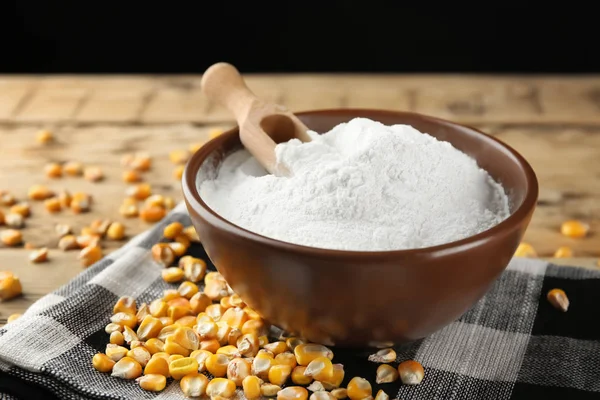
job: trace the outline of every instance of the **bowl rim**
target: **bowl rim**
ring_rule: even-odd
[[[523,156],[510,146],[496,138],[472,126],[416,112],[381,109],[359,108],[330,108],[293,112],[297,116],[317,116],[321,114],[336,114],[347,115],[355,113],[368,113],[373,115],[402,116],[411,116],[439,124],[450,125],[469,130],[495,143],[513,156],[525,174],[526,188],[525,198],[520,206],[505,219],[501,222],[477,234],[458,240],[428,247],[394,250],[377,251],[328,249],[296,244],[269,237],[253,232],[235,224],[221,216],[203,201],[196,187],[196,176],[199,169],[208,156],[230,135],[238,131],[237,125],[208,142],[190,158],[186,164],[182,178],[182,184],[183,196],[188,208],[190,207],[210,224],[231,234],[256,243],[277,248],[284,251],[298,252],[319,257],[351,257],[355,259],[370,259],[411,256],[416,257],[422,256],[429,257],[433,255],[440,256],[457,253],[476,246],[496,235],[511,231],[518,227],[524,219],[534,211],[539,194],[539,187],[537,178],[533,169]]]

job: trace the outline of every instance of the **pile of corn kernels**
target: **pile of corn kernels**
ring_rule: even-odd
[[[307,400],[310,394],[312,400],[349,398],[353,400],[373,399],[371,382],[362,377],[353,377],[345,388],[340,387],[345,377],[344,366],[333,362],[334,354],[328,347],[315,343],[309,343],[298,337],[284,337],[272,341],[268,335],[270,328],[257,312],[246,305],[218,272],[208,272],[205,261],[186,254],[191,242],[199,240],[193,228],[174,222],[164,228],[165,241],[154,245],[151,251],[154,260],[163,266],[162,277],[168,283],[179,283],[178,288],[164,291],[163,296],[147,304],[136,304],[136,300],[128,296],[120,298],[114,307],[111,321],[104,330],[111,336],[104,352],[94,355],[92,363],[97,370],[122,379],[135,379],[144,390],[161,391],[166,387],[168,378],[179,381],[182,392],[189,397],[208,396],[215,399],[233,397],[237,388],[241,388],[246,398],[275,397],[281,400]],[[381,350],[369,357],[369,361],[381,363],[374,378],[378,384],[393,382],[399,379],[405,384],[412,385],[419,384],[424,376],[424,369],[418,362],[411,360],[404,361],[396,368],[389,364],[396,361],[396,352],[391,348]],[[379,400],[390,398],[381,389],[374,397]]]

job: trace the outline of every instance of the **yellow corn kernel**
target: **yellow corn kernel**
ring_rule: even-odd
[[[281,386],[285,383],[290,376],[293,368],[288,365],[276,364],[271,367],[268,374],[268,378],[271,383],[276,385]]]
[[[118,361],[124,357],[125,357],[128,351],[128,349],[122,346],[114,344],[107,344],[105,351],[105,353],[110,359],[114,361]]]
[[[3,222],[0,218],[0,224],[5,223],[8,227],[13,228],[23,228],[25,225],[24,218],[19,214],[13,213],[9,213],[4,217],[4,221]]]
[[[335,400],[336,398],[330,392],[324,391],[315,391],[317,392],[313,392],[309,398],[309,400]]]
[[[141,323],[146,316],[150,315],[149,307],[148,304],[144,303],[142,303],[139,307],[136,314],[136,318],[139,324],[140,323]]]
[[[268,353],[261,350],[254,358],[252,364],[252,374],[257,376],[263,379],[268,379],[268,375],[270,370],[275,363],[272,353]]]
[[[516,250],[514,254],[515,257],[522,257],[533,258],[537,257],[537,253],[533,247],[528,243],[523,242],[521,243],[520,243]]]
[[[199,336],[201,340],[216,339],[218,331],[218,327],[216,323],[211,321],[201,321],[197,323],[195,331]]]
[[[230,302],[230,296],[226,296],[222,298],[221,298],[219,302],[223,308],[228,309],[233,307],[233,306]]]
[[[166,377],[170,377],[168,359],[163,357],[152,357],[145,366],[144,371],[144,375],[153,374],[157,374],[162,375]]]
[[[0,271],[0,300],[5,301],[21,295],[22,291],[22,286],[19,277],[15,275],[9,271]]]
[[[272,397],[276,396],[279,391],[281,391],[281,387],[280,386],[268,383],[266,383],[261,385],[261,394],[266,397]]]
[[[186,235],[191,242],[200,242],[200,239],[196,230],[194,226],[189,226],[184,229],[183,234]]]
[[[169,239],[173,239],[183,232],[184,227],[183,226],[180,222],[173,222],[165,227],[163,231],[163,234],[165,238]]]
[[[574,254],[572,249],[570,247],[566,246],[562,246],[558,248],[554,254],[555,259],[556,258],[566,258],[573,257]]]
[[[211,271],[207,273],[205,279],[205,284],[207,284],[215,280],[225,281],[225,280],[221,274],[217,271]]]
[[[172,378],[176,380],[180,380],[186,375],[198,372],[198,364],[195,358],[188,357],[184,357],[170,362],[169,367],[169,372]]]
[[[190,355],[190,357],[195,358],[198,363],[198,372],[204,372],[206,369],[205,363],[208,358],[212,355],[212,353],[206,350],[194,350]]]
[[[114,223],[111,223],[107,230],[106,235],[108,239],[115,240],[122,240],[125,236],[125,227],[122,223],[116,222],[112,222]]]
[[[220,319],[225,311],[225,309],[219,304],[212,304],[208,306],[207,306],[205,310],[205,313],[212,318],[215,322],[220,320]]]
[[[115,363],[115,361],[114,361],[106,355],[102,353],[96,353],[92,359],[92,363],[95,369],[101,372],[111,372]]]
[[[348,397],[352,400],[362,400],[368,397],[372,396],[372,388],[370,383],[366,379],[359,377],[355,377],[350,380],[347,386],[347,391]]]
[[[112,323],[107,324],[105,328],[105,332],[108,334],[110,334],[115,331],[123,332],[123,326],[110,322]]]
[[[151,315],[157,318],[163,317],[167,316],[168,308],[168,306],[166,302],[161,300],[162,299],[156,299],[150,303],[149,310]]]
[[[142,181],[142,177],[138,171],[134,170],[124,170],[122,174],[122,180],[126,183],[134,183]]]
[[[216,279],[211,280],[207,281],[206,278],[209,275],[207,274],[205,278],[205,284],[204,293],[210,298],[214,301],[219,301],[220,299],[229,295],[229,290],[228,292],[227,284],[224,280]]]
[[[177,150],[172,150],[169,154],[169,158],[172,164],[186,164],[190,156],[190,152],[187,150],[183,149],[179,149]]]
[[[418,362],[413,360],[408,360],[403,362],[398,365],[398,370],[400,378],[403,384],[408,385],[415,385],[420,384],[424,376],[424,369],[422,365]]]
[[[193,258],[184,264],[183,269],[186,279],[192,282],[199,282],[204,278],[206,271],[206,267],[207,269],[206,263],[202,260],[197,258]]]
[[[245,334],[240,337],[237,341],[237,347],[242,355],[248,357],[255,356],[258,352],[260,348],[258,337],[254,334]]]
[[[561,228],[561,233],[565,236],[571,238],[581,238],[585,237],[588,233],[590,228],[588,224],[582,222],[577,220],[569,220],[562,223]]]
[[[399,378],[399,374],[397,369],[387,364],[382,364],[377,368],[376,375],[376,383],[379,384],[386,383],[390,383],[395,381]]]
[[[74,235],[67,235],[59,239],[58,246],[61,250],[65,251],[78,249],[80,247],[79,246]]]
[[[144,200],[144,204],[146,208],[150,208],[154,207],[163,208],[164,210],[164,198],[162,195],[156,194],[150,196]]]
[[[227,343],[231,345],[237,345],[238,340],[243,336],[242,332],[238,329],[231,329],[229,333]],[[260,347],[260,342],[259,345]]]
[[[242,384],[243,392],[247,400],[251,400],[259,398],[261,395],[261,385],[263,384],[263,380],[256,376],[250,375],[243,379]]]
[[[137,217],[139,214],[139,209],[137,205],[138,204],[132,204],[124,203],[120,205],[119,209],[119,213],[124,216],[124,217],[129,218]]]
[[[44,166],[44,170],[45,174],[48,178],[58,178],[62,177],[63,173],[62,167],[60,164],[56,163],[52,162],[54,163],[49,163]]]
[[[205,364],[207,371],[216,377],[222,377],[226,376],[227,372],[227,368],[230,361],[229,357],[223,354],[213,354],[206,359]]]
[[[247,306],[245,303],[237,293],[233,293],[230,297],[230,304],[234,307],[246,308]]]
[[[65,190],[63,190],[58,194],[58,198],[60,203],[62,207],[66,208],[70,208],[73,199],[69,191]]]
[[[15,313],[10,315],[9,315],[7,319],[7,323],[10,323],[18,319],[23,315],[19,313]]]
[[[307,343],[302,339],[297,337],[290,337],[286,339],[286,346],[287,344],[289,350],[293,352],[298,345]]]
[[[196,284],[192,283],[194,282],[184,281],[186,282],[181,283],[178,289],[178,291],[182,297],[184,297],[188,299],[191,299],[198,291],[199,290]]]
[[[150,338],[145,342],[145,346],[148,351],[153,355],[157,353],[164,352],[164,342],[156,338]]]
[[[175,259],[175,255],[172,249],[168,245],[167,243],[157,243],[151,247],[151,251],[153,259],[165,267],[168,267],[172,265]]]
[[[111,376],[123,379],[135,379],[139,377],[142,373],[142,367],[137,361],[132,358],[128,357],[124,357],[117,361],[113,367]]]
[[[166,216],[166,210],[161,207],[157,207],[146,207],[142,208],[139,212],[139,217],[145,222],[150,223],[154,223],[159,221]]]
[[[304,373],[307,367],[303,366],[296,366],[292,371],[291,376],[292,382],[298,385],[308,385],[312,382],[313,378],[310,376],[305,375]]]
[[[138,347],[144,347],[145,343],[145,342],[138,340],[134,340],[129,343],[130,349],[130,350],[135,348]]]
[[[130,328],[128,326],[124,326],[123,329],[123,334],[125,342],[130,344],[134,342],[135,341],[139,341],[139,339],[135,331],[134,331]]]
[[[332,390],[331,390],[330,394],[331,393],[333,397],[339,400],[342,400],[348,397],[346,388],[337,388]]]
[[[163,326],[167,326],[175,324],[171,317],[166,316],[164,317],[160,317],[159,319],[163,325]]]
[[[174,320],[178,320],[178,319],[188,315],[190,314],[190,311],[188,307],[182,306],[170,306],[168,310],[168,316]]]
[[[344,368],[342,364],[333,364],[333,373],[331,379],[326,379],[321,382],[324,386],[326,390],[331,390],[339,387],[342,383],[344,379],[345,375]]]
[[[89,245],[81,250],[78,256],[78,258],[84,267],[88,267],[97,262],[101,259],[103,255],[100,246],[96,245]]]
[[[136,302],[134,298],[129,296],[121,296],[116,303],[113,308],[113,314],[118,314],[116,313],[122,312],[130,314],[136,314],[137,310],[137,306]]]
[[[101,168],[94,166],[88,166],[90,167],[85,167],[83,173],[85,179],[92,182],[96,182],[102,180],[104,177],[104,175]]]
[[[50,213],[56,213],[60,211],[61,211],[62,207],[60,200],[56,197],[51,197],[53,198],[46,199],[44,202],[44,208]]]
[[[219,377],[211,380],[208,384],[206,389],[206,393],[210,398],[219,397],[230,398],[235,394],[236,386],[234,382],[228,379]]]
[[[54,137],[52,132],[48,130],[41,130],[36,133],[36,141],[41,144],[46,144],[51,142],[54,141]]]
[[[40,248],[30,253],[29,258],[31,262],[36,263],[40,263],[48,261],[48,249],[46,248]]]
[[[179,354],[171,354],[167,359],[167,360],[169,364],[173,361],[176,360],[181,359],[185,356],[183,356]]]
[[[261,348],[262,348],[269,343],[269,339],[268,336],[264,335],[260,336],[259,337],[259,344]]]
[[[191,311],[195,314],[200,314],[198,313],[205,311],[208,306],[212,304],[212,301],[203,293],[198,292],[190,299],[190,303]]]
[[[196,323],[196,317],[192,315],[190,315],[179,318],[175,323],[183,327],[193,328]]]
[[[152,338],[156,338],[162,329],[163,325],[159,319],[150,315],[147,315],[139,326],[137,330],[137,335],[140,340],[144,341]]]
[[[236,385],[241,387],[243,380],[251,374],[251,364],[249,360],[241,358],[233,358],[229,363],[227,367],[227,378],[234,382]]]
[[[183,173],[185,169],[185,166],[183,165],[177,165],[173,170],[173,177],[178,180],[181,180],[183,176]]]
[[[137,319],[135,315],[135,314],[127,312],[117,312],[110,318],[111,322],[120,324],[121,325],[125,327],[126,326],[134,329],[137,324]]]
[[[166,210],[172,210],[174,207],[175,209],[175,200],[171,197],[168,196],[164,198],[164,206]]]
[[[9,246],[15,246],[20,245],[23,241],[22,234],[20,231],[12,229],[7,229],[1,232],[0,233],[0,241],[6,245]]]
[[[211,339],[209,340],[204,340],[200,342],[200,349],[208,351],[212,353],[216,353],[216,352],[220,347],[219,341],[215,339]]]
[[[71,209],[74,213],[79,214],[84,213],[90,210],[90,206],[91,202],[88,196],[88,198],[81,197],[83,198],[77,198],[73,197],[71,201],[70,206]]]
[[[239,307],[232,308],[226,309],[220,320],[226,322],[230,326],[235,329],[241,329],[243,325],[248,319],[247,314]]]
[[[188,357],[191,351],[187,349],[173,339],[173,335],[171,335],[167,337],[166,336],[164,350],[169,354],[173,355],[176,354],[180,355],[184,357]]]
[[[172,325],[165,325],[157,337],[161,341],[165,342],[167,337],[172,336],[176,330],[179,326],[175,324],[170,324]]]
[[[177,267],[168,267],[170,268],[166,268],[161,271],[161,275],[164,281],[169,283],[173,283],[180,282],[184,277],[184,272],[180,269]]]
[[[237,347],[235,346],[229,345],[225,345],[227,346],[222,347],[217,350],[216,354],[222,354],[226,356],[230,359],[241,357],[241,355]]]
[[[7,206],[11,206],[15,204],[16,202],[16,200],[13,195],[9,194],[11,193],[2,192],[1,194],[0,192],[0,205]]]
[[[281,341],[275,341],[277,342],[270,343],[262,347],[265,349],[273,353],[275,356],[288,350],[288,348],[285,342]],[[252,321],[247,321],[250,322]]]
[[[305,375],[310,376],[314,379],[320,381],[330,381],[333,377],[333,365],[330,359],[326,357],[318,357],[311,361],[306,368]]]
[[[141,183],[127,188],[126,193],[125,191],[126,196],[133,198],[140,201],[147,199],[152,193],[151,185],[147,183]]]
[[[140,171],[147,171],[150,169],[152,164],[150,155],[144,153],[138,152],[132,156],[129,166],[134,169]]]
[[[142,346],[138,346],[132,348],[128,351],[127,356],[133,359],[139,363],[142,367],[146,366],[151,357],[150,353],[147,349]]]
[[[296,386],[290,386],[283,389],[277,393],[277,400],[308,400],[308,391],[304,387]]]
[[[39,201],[45,200],[53,196],[54,196],[54,192],[45,186],[41,185],[32,185],[28,190],[28,197],[30,200]],[[20,212],[16,212],[26,218],[28,215],[24,215]],[[4,205],[9,205],[8,203]]]
[[[388,363],[395,362],[397,356],[395,351],[391,348],[387,348],[377,351],[376,353],[369,356],[367,360],[378,363]]]
[[[189,238],[185,235],[184,234],[180,234],[175,237],[175,241],[182,244],[183,245],[187,248],[189,248],[191,244],[191,242]]]
[[[175,293],[172,297],[166,290],[164,299],[169,298],[169,300],[166,300],[169,307],[175,307],[175,306],[184,308],[189,310],[191,308],[190,305],[189,300],[185,298],[180,296],[178,292],[175,289]]]
[[[310,344],[301,344],[295,347],[294,352],[298,364],[306,366],[313,360],[318,357],[326,357],[333,360],[333,352],[328,348],[322,345],[318,344],[308,343]]]
[[[158,352],[153,355],[152,358],[164,358],[168,363],[170,355],[168,353],[164,352]]]
[[[285,365],[289,366],[293,368],[297,366],[297,361],[295,355],[290,352],[284,352],[279,354],[274,358],[275,364],[280,365]]]
[[[83,172],[83,166],[80,162],[74,161],[68,161],[70,162],[66,162],[63,166],[63,172],[68,175],[73,176],[81,176]]]
[[[231,328],[227,323],[223,321],[220,321],[216,323],[218,329],[216,335],[215,339],[218,340],[221,346],[224,346],[228,344],[228,340],[230,332],[231,332]]]
[[[176,330],[172,336],[172,340],[178,343],[185,348],[190,351],[198,350],[200,340],[198,336],[192,328],[181,326]]]
[[[111,344],[119,345],[123,345],[125,341],[122,333],[118,331],[115,331],[110,334],[110,338],[109,340]]]
[[[180,387],[185,397],[199,397],[203,396],[206,392],[207,387],[209,383],[209,379],[205,375],[197,373],[193,373],[183,377],[180,382]]]
[[[173,250],[174,254],[178,257],[182,256],[186,253],[188,248],[186,247],[182,244],[178,242],[171,242],[167,244],[170,246],[169,247]]]
[[[389,400],[389,396],[385,391],[381,390],[379,390],[376,395],[375,398],[375,400]]]
[[[166,386],[166,376],[159,374],[147,374],[136,379],[136,381],[140,386],[143,389],[147,391],[158,392],[163,390]]]

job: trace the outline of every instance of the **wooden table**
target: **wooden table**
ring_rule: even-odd
[[[32,203],[33,214],[23,232],[26,241],[50,248],[50,263],[30,264],[26,249],[0,247],[0,270],[11,270],[22,278],[24,297],[0,304],[0,324],[12,313],[23,312],[32,302],[71,279],[82,270],[75,253],[56,250],[55,223],[68,223],[79,229],[100,216],[124,222],[131,237],[149,226],[137,219],[125,219],[119,215],[118,208],[127,186],[121,179],[120,158],[128,152],[145,151],[153,155],[153,169],[144,176],[157,192],[181,200],[179,182],[172,177],[173,166],[168,159],[168,151],[186,148],[189,144],[205,139],[211,128],[228,128],[234,124],[226,111],[207,102],[200,94],[200,76],[40,76],[0,76],[0,190],[8,190],[23,200],[30,186],[39,182],[57,190],[84,191],[94,195],[95,203],[90,213],[75,215],[67,210],[52,216],[44,211],[42,204]],[[463,75],[434,76],[390,75],[368,76],[338,75],[247,75],[248,85],[260,96],[284,104],[294,111],[322,108],[353,107],[380,108],[421,112],[476,126],[508,143],[528,159],[537,173],[541,187],[539,204],[525,239],[535,247],[541,257],[551,257],[557,247],[567,245],[574,250],[576,258],[558,260],[563,264],[595,267],[600,252],[600,196],[600,76],[576,77],[475,76]],[[43,167],[47,162],[76,160],[101,167],[107,176],[103,182],[92,183],[80,178],[49,179],[44,176]],[[591,236],[580,240],[567,239],[559,234],[560,223],[569,218],[583,219],[592,226]],[[36,143],[35,136],[38,129],[51,129],[57,141],[49,146]],[[123,242],[105,242],[105,253],[118,248]]]

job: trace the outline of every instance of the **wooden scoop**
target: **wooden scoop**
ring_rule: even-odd
[[[202,76],[201,85],[202,92],[211,100],[225,107],[235,115],[239,128],[241,141],[245,147],[270,174],[285,176],[290,173],[286,166],[277,164],[275,152],[275,147],[277,143],[288,141],[293,138],[297,138],[303,142],[308,142],[312,139],[307,133],[308,128],[294,115],[283,106],[262,101],[248,88],[237,69],[229,63],[220,62],[209,67]]]

